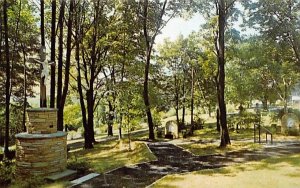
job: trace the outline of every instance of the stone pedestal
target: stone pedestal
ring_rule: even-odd
[[[26,123],[27,130],[29,134],[45,134],[56,133],[57,131],[57,109],[38,108],[36,109],[27,109],[27,125]]]
[[[67,145],[66,141],[67,133],[63,132],[57,132],[50,134],[37,134],[21,133],[16,135],[16,176],[21,177],[46,176],[56,172],[62,171],[66,169],[67,159]]]
[[[57,111],[56,109],[47,109],[43,108],[39,109],[28,109],[27,112],[28,113],[26,126],[28,131],[25,133],[16,134],[16,177],[22,179],[35,176],[47,176],[53,173],[57,173],[66,169],[67,159],[67,133],[59,131],[57,131],[57,115],[56,117]]]

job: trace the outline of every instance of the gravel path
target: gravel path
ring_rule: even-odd
[[[198,170],[218,168],[238,163],[259,160],[270,157],[279,156],[295,153],[300,153],[300,143],[295,143],[281,144],[270,147],[266,147],[264,150],[258,151],[246,151],[231,152],[224,155],[196,156],[172,144],[164,142],[160,142],[158,143],[147,143],[149,148],[158,159],[155,161],[129,166],[122,167],[95,178],[76,186],[81,188],[102,187],[133,187],[131,188],[144,187],[150,185],[157,180],[168,174],[190,172]]]

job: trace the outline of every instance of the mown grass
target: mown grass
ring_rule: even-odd
[[[262,146],[256,143],[246,142],[233,142],[233,143],[225,148],[221,148],[219,147],[219,143],[209,143],[205,144],[197,143],[193,143],[180,145],[180,146],[194,154],[202,156],[208,155],[219,154],[225,154],[228,152],[238,151],[253,150],[258,150],[262,148]]]
[[[91,169],[89,170],[96,172],[101,173],[109,171],[116,168],[128,165],[156,160],[156,157],[150,152],[145,144],[140,142],[134,141],[131,144],[131,151],[128,150],[128,143],[127,139],[122,141],[110,141],[98,144],[94,146],[94,149],[84,150],[78,151],[71,154],[71,160],[75,158],[79,161],[87,161],[90,165]]]
[[[218,132],[218,131],[213,128],[206,128],[204,129],[195,131],[193,136],[188,138],[189,142],[184,142],[180,146],[193,153],[197,155],[203,156],[204,155],[220,154],[224,154],[227,152],[237,151],[250,150],[258,150],[262,148],[262,146],[256,143],[253,143],[253,130],[249,129],[243,129],[239,130],[239,132],[234,131],[230,131],[231,145],[230,145],[225,148],[220,148],[219,146],[219,142],[220,136]]]
[[[169,175],[163,178],[155,183],[151,187],[157,188],[164,187],[191,187],[197,187],[200,185],[204,188],[209,187],[213,187],[217,188],[226,187],[236,188],[241,187],[261,187],[268,188],[281,187],[285,188],[296,187],[300,187],[299,175],[300,165],[300,154],[293,154],[284,156],[265,159],[261,161],[254,162],[250,162],[217,169],[210,169],[187,173],[185,174],[179,174]]]

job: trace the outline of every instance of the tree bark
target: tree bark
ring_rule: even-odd
[[[27,76],[26,59],[25,50],[23,46],[22,45],[23,51],[23,57],[24,79],[24,91],[23,89],[24,95],[23,109],[23,113],[22,116],[23,114],[22,121],[23,131],[26,132],[26,116],[27,100]]]
[[[88,127],[87,132],[88,130],[88,135],[89,135],[92,142],[97,142],[95,141],[94,132],[94,95],[93,97],[94,92],[94,88],[91,86],[89,90],[88,90],[86,94],[87,100],[87,108],[88,116],[87,123]],[[91,83],[93,83],[92,81]]]
[[[64,79],[64,87],[62,93],[62,95],[60,101],[60,107],[58,110],[58,119],[60,119],[58,122],[58,127],[62,128],[61,131],[63,130],[64,123],[63,125],[63,113],[68,90],[69,82],[70,64],[71,58],[71,54],[72,48],[71,50],[72,36],[73,18],[74,5],[74,1],[70,1],[69,14],[68,23],[67,28],[68,26],[67,39],[67,48],[66,57]]]
[[[58,112],[57,113],[57,130],[59,131],[63,131],[63,116],[60,109],[61,109],[62,90],[62,81],[63,55],[63,32],[64,22],[65,4],[65,0],[62,0],[60,9],[59,22],[59,34],[60,32],[59,39],[59,51],[58,64],[57,83],[57,97],[56,99]]]
[[[194,112],[194,70],[192,66],[191,75],[191,124],[190,135],[193,135],[194,129],[194,118],[193,120]]]
[[[219,33],[218,40],[219,47],[218,50],[218,67],[219,71],[218,80],[218,99],[220,115],[221,135],[221,140],[220,147],[226,147],[229,143],[230,145],[230,139],[227,124],[226,110],[225,95],[225,91],[224,93],[225,87],[225,43],[224,39],[225,31],[226,17],[226,13],[225,0],[219,0],[219,4],[218,8],[219,8],[218,14],[219,12],[218,23],[218,35]]]
[[[185,103],[186,99],[185,96],[186,98],[185,93],[185,88],[184,79],[183,81],[182,90],[183,94],[182,109],[182,126],[186,125],[185,124]]]
[[[217,108],[216,111],[216,121],[217,119],[216,124],[217,130],[220,134],[221,129],[220,122],[220,115],[219,108]]]
[[[288,89],[287,84],[284,84],[284,114],[287,114],[288,112]]]
[[[8,5],[6,0],[4,0],[3,5],[4,30],[5,46],[5,54],[6,66],[6,70],[5,97],[5,130],[4,149],[4,158],[8,158],[9,154],[9,137],[10,109],[10,87],[11,83],[10,78],[11,78],[10,67],[10,59],[9,54],[10,56],[9,47],[9,42],[8,37],[9,39],[8,32],[8,17],[7,13]]]
[[[81,107],[82,118],[84,130],[84,147],[85,149],[89,149],[93,148],[93,143],[91,139],[90,140],[91,136],[89,134],[87,120],[87,116],[86,107],[84,101],[83,90],[81,81],[81,77],[80,58],[80,41],[78,40],[76,40],[76,52],[75,56],[77,64],[77,72],[78,74],[77,79],[77,83],[79,98],[80,103]],[[79,24],[77,18],[76,28],[76,37],[77,39],[80,38],[79,31]]]
[[[113,126],[114,114],[114,110],[112,105],[110,101],[109,102],[109,106],[108,104],[109,108],[108,121],[108,136],[113,136]]]
[[[50,76],[51,74],[50,89],[50,108],[54,108],[55,106],[55,85],[56,79],[55,81],[56,65],[55,60],[56,36],[56,0],[52,0],[52,6],[51,31],[51,61],[54,63],[51,65]]]
[[[145,103],[147,117],[149,130],[149,139],[153,140],[154,138],[155,140],[154,131],[154,126],[152,117],[150,104],[149,99],[148,85],[149,73],[150,64],[151,50],[147,48],[146,56],[146,60],[144,78],[144,86],[143,93],[144,105]]]
[[[40,84],[40,107],[42,108],[46,108],[47,106],[46,86],[45,83],[46,82],[45,77],[41,77]],[[40,24],[41,40],[41,47],[44,48],[45,48],[45,34],[44,17],[44,0],[40,0],[41,15],[40,16],[41,20]],[[42,64],[41,66],[40,64],[41,68],[40,70],[42,70]]]
[[[178,83],[177,77],[175,74],[174,78],[175,92],[175,101],[176,105],[175,103],[176,120],[178,127],[178,131],[179,131],[183,128],[178,125],[180,125],[179,118],[179,98]]]

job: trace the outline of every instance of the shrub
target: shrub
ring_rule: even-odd
[[[13,183],[10,187],[15,188],[13,187],[18,188],[38,188],[42,187],[47,183],[44,179],[43,177],[35,176],[30,178],[29,178],[25,180],[19,180]]]
[[[5,161],[0,162],[0,185],[4,185],[8,184],[13,180],[15,171],[15,164],[11,161],[7,160],[3,160]]]
[[[91,167],[89,163],[87,161],[77,160],[76,156],[75,158],[72,159],[67,162],[67,168],[69,169],[76,170],[78,173],[83,174],[87,172],[90,168]]]

